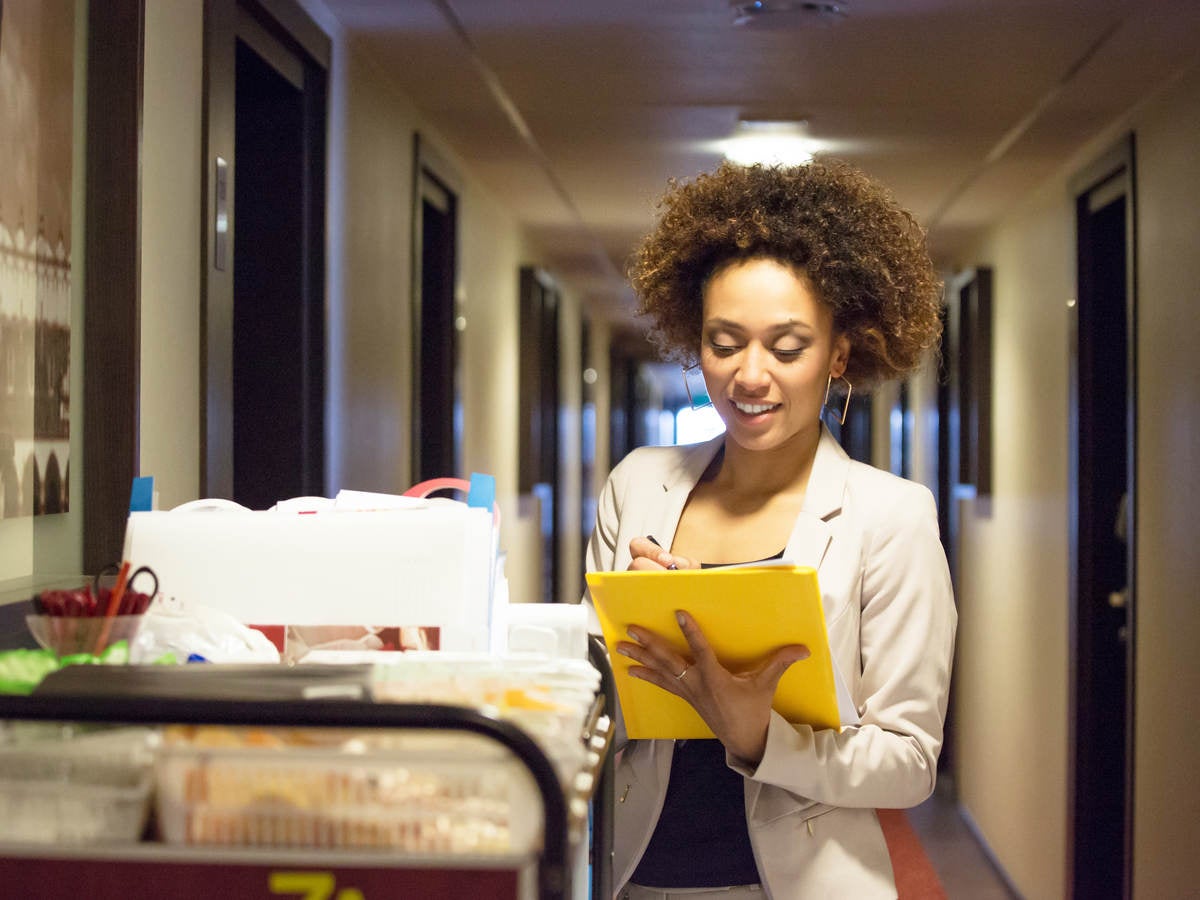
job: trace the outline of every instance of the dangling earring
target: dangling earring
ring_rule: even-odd
[[[700,364],[696,363],[682,368],[685,386],[691,406],[695,411],[713,405],[703,375]]]
[[[838,421],[839,425],[844,425],[848,412],[849,404],[852,393],[852,384],[844,376],[839,376],[839,380],[845,382],[846,388],[845,398],[839,415],[837,410],[830,409],[830,411]],[[828,408],[833,376],[831,372],[827,381],[827,388],[823,408]]]

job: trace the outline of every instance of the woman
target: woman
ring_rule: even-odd
[[[679,655],[658,635],[634,626],[618,649],[635,663],[630,672],[688,701],[714,730],[716,741],[630,741],[617,763],[613,877],[620,898],[698,897],[714,888],[724,898],[896,897],[890,859],[874,809],[912,807],[932,793],[942,736],[956,617],[932,496],[924,487],[850,460],[821,422],[821,410],[839,385],[845,395],[916,370],[940,336],[940,292],[919,226],[880,186],[847,165],[832,163],[796,167],[726,166],[668,190],[657,226],[640,247],[630,278],[666,355],[699,366],[726,433],[703,445],[636,449],[613,470],[602,493],[587,559],[588,570],[686,568],[780,557],[818,569],[832,654],[849,685],[861,722],[838,731],[789,724],[770,708],[775,686],[787,666],[808,654],[804,647],[781,647],[752,671],[726,671],[684,610],[678,620],[691,652]]]

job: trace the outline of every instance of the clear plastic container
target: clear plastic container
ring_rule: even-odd
[[[38,739],[0,745],[0,841],[38,843],[123,843],[140,841],[147,820],[153,784],[152,762],[158,733],[146,728],[124,728],[61,739]]]
[[[539,657],[497,657],[492,655],[412,652],[390,661],[378,663],[373,670],[373,697],[382,702],[459,704],[484,708],[489,714],[516,725],[533,737],[555,766],[564,787],[568,789],[584,760],[582,731],[600,685],[600,674],[588,661]]]
[[[169,730],[157,767],[157,819],[161,838],[168,843],[229,846],[383,850],[403,853],[471,856],[530,853],[540,848],[543,825],[541,803],[531,775],[504,747],[478,735],[437,732],[375,730],[350,736],[299,730],[207,727]]]
[[[145,615],[121,615],[110,617],[79,617],[36,615],[26,615],[27,626],[40,646],[62,656],[81,653],[98,654],[121,639],[132,644],[145,620]]]

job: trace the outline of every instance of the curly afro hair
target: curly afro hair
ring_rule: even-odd
[[[924,230],[910,213],[899,207],[888,191],[859,170],[836,160],[799,166],[740,166],[728,163],[689,182],[672,180],[659,205],[661,215],[654,230],[644,240],[630,263],[629,279],[638,297],[638,312],[651,320],[650,335],[666,358],[688,364],[699,358],[705,285],[714,274],[731,263],[754,258],[771,258],[805,274],[820,297],[833,311],[835,330],[851,339],[851,353],[845,376],[857,390],[904,376],[920,367],[926,351],[937,345],[941,332],[941,288],[927,251]]]

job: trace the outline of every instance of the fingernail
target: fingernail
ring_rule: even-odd
[[[627,628],[627,633],[629,637],[636,641],[641,642],[640,637],[638,633],[634,628],[630,627],[631,628]]]
[[[677,611],[675,615],[677,622],[681,628],[685,626],[686,622],[684,614],[680,611]]]

